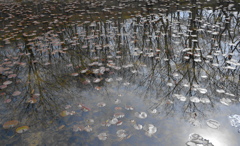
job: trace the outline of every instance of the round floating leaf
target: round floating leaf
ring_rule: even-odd
[[[69,114],[69,112],[65,110],[63,111],[59,114],[63,117],[70,115]]]
[[[151,137],[153,134],[157,132],[157,127],[156,127],[152,124],[146,124],[148,125],[144,125],[143,129],[147,132],[145,132],[146,135]]]
[[[11,101],[11,99],[8,99],[4,100],[4,103],[10,103]]]
[[[26,102],[29,103],[33,104],[37,102],[37,99],[33,98],[28,99]]]
[[[113,109],[118,110],[122,110],[122,107],[116,107]]]
[[[103,87],[96,86],[95,89],[98,90],[99,90]]]
[[[7,81],[3,82],[3,85],[8,85],[12,83],[12,81]]]
[[[14,91],[12,95],[13,96],[17,96],[21,94],[21,92],[19,91]]]
[[[114,116],[116,118],[122,118],[126,115],[124,113],[118,112],[119,113],[115,113]]]
[[[6,129],[10,129],[8,128],[14,127],[20,122],[16,120],[11,120],[13,121],[8,121],[3,124],[3,128]]]
[[[76,73],[72,73],[71,76],[78,76],[80,74]]]
[[[231,102],[231,99],[227,98],[221,98],[220,101],[222,104],[227,105],[227,106],[231,104],[232,100]]]
[[[121,129],[116,132],[116,133],[118,137],[123,138],[127,137],[126,131],[122,129]]]
[[[135,113],[136,117],[137,117],[141,119],[143,119],[147,118],[147,113],[145,112],[139,112],[141,113],[137,112]]]
[[[120,104],[121,102],[121,100],[120,99],[116,99],[114,103],[115,104]]]
[[[7,85],[2,85],[1,84],[0,89],[4,89],[7,88]]]
[[[217,121],[212,119],[208,119],[210,120],[207,120],[207,125],[212,128],[217,129],[220,125],[221,124]]]
[[[201,100],[197,97],[194,96],[190,97],[190,101],[195,103],[199,103],[200,101]]]
[[[140,130],[144,127],[140,124],[134,124],[134,128],[137,130]]]
[[[28,130],[29,128],[29,126],[20,126],[22,127],[18,127],[16,130],[17,133],[22,133]]]
[[[135,109],[131,106],[127,106],[126,104],[125,109],[128,110],[133,110]]]
[[[89,126],[87,126],[83,129],[87,132],[91,132],[93,130],[91,126],[87,125]]]
[[[119,121],[115,124],[118,126],[122,125],[123,122],[121,121]]]
[[[86,128],[82,125],[74,125],[73,128],[74,133],[75,132],[82,131]]]
[[[97,106],[100,107],[105,107],[106,105],[106,103],[102,102],[97,103]]]
[[[117,118],[114,118],[108,122],[111,124],[117,124],[118,120]]]
[[[100,133],[98,136],[99,140],[102,140],[103,141],[107,139],[107,134],[105,133]]]
[[[7,76],[9,77],[7,78],[14,78],[18,75],[16,74],[11,74]]]

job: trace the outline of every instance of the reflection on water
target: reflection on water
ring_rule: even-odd
[[[238,132],[238,126],[232,127],[233,124],[228,116],[239,115],[239,69],[240,64],[239,53],[239,4],[234,2],[199,2],[167,1],[163,2],[151,1],[146,2],[128,1],[107,2],[103,1],[77,1],[72,3],[50,2],[6,3],[0,4],[0,59],[0,102],[1,144],[20,145],[128,145],[138,144],[145,145],[150,144],[155,145],[194,145],[198,144],[223,146],[228,145],[235,146],[239,145]],[[239,121],[235,120],[235,125],[239,125]]]

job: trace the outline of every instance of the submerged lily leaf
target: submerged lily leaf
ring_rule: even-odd
[[[70,113],[67,111],[65,110],[63,111],[59,114],[63,117],[68,116]]]
[[[74,125],[73,128],[74,133],[75,132],[82,131],[86,128],[82,125]]]
[[[10,129],[8,128],[15,127],[17,124],[18,126],[19,121],[15,120],[11,120],[13,121],[8,121],[3,124],[3,128],[6,129]]]
[[[22,127],[18,127],[16,130],[17,133],[22,133],[28,130],[29,128],[29,126],[20,126]]]

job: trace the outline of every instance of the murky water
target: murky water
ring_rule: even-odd
[[[0,120],[0,145],[127,145],[177,145],[181,146],[191,145],[240,146],[238,121],[240,124],[239,89],[240,50],[239,43],[239,3],[235,2],[181,1],[153,1],[149,2],[139,1],[79,1],[67,3],[56,2],[0,3],[0,10]]]

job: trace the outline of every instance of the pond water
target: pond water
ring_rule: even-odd
[[[73,145],[87,145],[91,146],[102,145],[124,145],[205,146],[239,146],[240,120],[239,85],[240,71],[239,10],[240,10],[238,1],[174,1],[145,1],[141,0],[97,1],[82,0],[69,2],[46,1],[36,2],[11,2],[1,1],[0,6],[0,137],[0,145]]]

